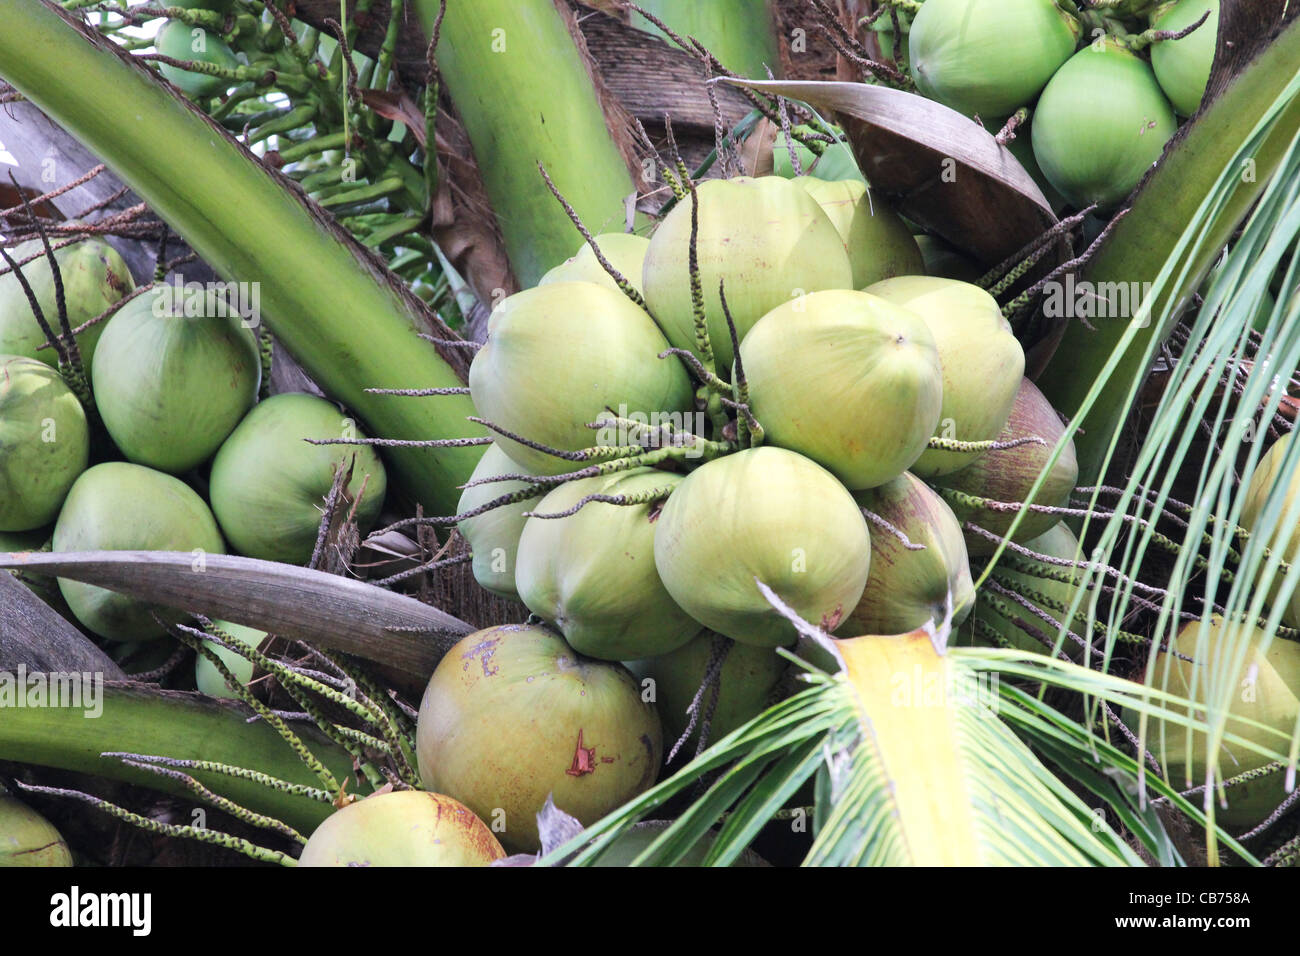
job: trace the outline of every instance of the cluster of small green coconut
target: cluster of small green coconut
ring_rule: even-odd
[[[900,22],[907,34],[908,66],[918,92],[997,129],[1020,110],[1030,110],[1029,133],[1009,145],[1029,173],[1040,179],[1049,200],[1062,198],[1077,209],[1096,204],[1102,213],[1114,208],[1134,189],[1178,127],[1178,117],[1195,114],[1206,90],[1216,46],[1220,0],[1087,4],[1053,0],[925,0],[913,15],[903,3]],[[886,14],[874,21],[887,56],[894,50],[892,18]],[[1208,20],[1188,34],[1179,36],[1208,14]]]
[[[538,284],[498,304],[468,377],[476,412],[495,435],[460,499],[458,527],[472,546],[474,575],[483,588],[526,605],[531,623],[477,632],[449,651],[429,683],[419,715],[417,750],[424,785],[463,804],[489,823],[508,849],[536,850],[535,816],[550,793],[558,807],[588,824],[651,785],[659,769],[663,741],[720,738],[781,696],[785,662],[776,649],[795,644],[796,630],[763,596],[760,581],[803,617],[843,636],[905,633],[951,614],[958,625],[975,607],[969,556],[989,554],[1011,524],[1063,433],[1062,421],[1024,374],[1024,355],[993,296],[971,283],[925,274],[922,253],[903,220],[859,181],[772,176],[705,181],[683,196],[650,236],[601,235]],[[1059,458],[1012,540],[1027,543],[1067,530],[1058,522],[1078,474],[1070,447]],[[994,627],[1027,637],[1005,618]]]
[[[207,64],[224,69],[232,69],[241,66],[239,57],[223,39],[204,27],[173,19],[163,20],[154,39],[154,47],[157,53],[177,62],[160,61],[159,70],[165,78],[192,97],[209,97],[222,92],[230,85],[224,77],[194,69],[184,69],[179,63],[200,65]],[[165,6],[190,10],[203,9],[227,14],[232,6],[231,0],[179,0]]]
[[[322,504],[344,459],[356,459],[348,492],[359,499],[355,518],[366,529],[377,520],[387,487],[383,464],[371,448],[311,444],[307,441],[360,438],[356,425],[327,400],[306,393],[279,394],[258,402],[262,372],[261,348],[252,324],[214,291],[198,285],[163,284],[121,302],[134,289],[129,271],[109,245],[89,238],[56,251],[70,327],[76,328],[118,304],[110,318],[75,335],[88,388],[86,404],[65,383],[24,290],[12,272],[0,278],[0,532],[0,550],[148,550],[222,554],[229,548],[249,557],[301,564],[312,558]],[[155,617],[162,610],[101,588],[63,579],[58,584],[69,611],[93,635],[114,642],[148,641],[165,634]],[[49,259],[38,256],[20,267],[48,324],[59,322]],[[41,248],[39,242],[16,247],[11,254],[20,264]]]

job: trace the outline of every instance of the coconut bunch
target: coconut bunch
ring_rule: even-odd
[[[1185,625],[1169,645],[1159,650],[1150,666],[1154,675],[1151,686],[1187,698],[1204,709],[1226,682],[1231,688],[1226,733],[1283,752],[1300,714],[1300,644],[1247,625],[1233,624],[1217,616],[1208,622],[1194,621]],[[1226,739],[1218,748],[1217,768],[1225,785],[1216,815],[1220,822],[1238,832],[1261,826],[1288,798],[1285,767]],[[1171,722],[1153,721],[1147,731],[1147,746],[1160,760],[1171,783],[1188,789],[1205,786],[1210,746],[1206,735]],[[1236,632],[1245,628],[1245,656],[1238,670],[1233,671]],[[1125,724],[1135,729],[1141,725],[1138,715],[1125,713]]]
[[[702,744],[743,724],[785,693],[783,648],[795,644],[796,631],[760,592],[760,581],[802,616],[841,636],[906,633],[949,614],[959,623],[976,607],[970,556],[987,554],[1024,510],[1012,541],[1032,541],[1057,527],[1077,471],[1068,444],[1030,506],[1028,495],[1064,430],[1060,419],[1024,374],[1024,355],[994,297],[971,283],[925,275],[922,253],[903,221],[860,181],[771,176],[680,183],[680,197],[651,236],[597,235],[538,284],[499,303],[468,375],[477,419],[495,435],[460,500],[457,526],[472,546],[474,578],[486,589],[527,606],[531,623],[473,634],[447,655],[430,682],[420,712],[419,747],[422,781],[485,817],[504,811],[503,844],[515,851],[539,846],[532,819],[552,790],[558,808],[587,823],[653,782],[664,745]],[[490,714],[516,714],[530,726],[528,741],[493,728]],[[533,768],[531,746],[555,734],[551,764]],[[617,776],[635,754],[647,756],[645,777]],[[555,684],[566,675],[590,688],[584,698]]]
[[[1196,113],[1206,90],[1216,47],[1219,0],[1180,0],[1087,4],[1063,0],[925,0],[921,5],[883,1],[870,25],[883,57],[903,67],[918,92],[1002,132],[999,138],[1038,182],[1053,206],[1095,207],[1104,215],[1124,200],[1159,156],[1181,120]]]
[[[304,565],[314,556],[323,503],[341,471],[351,469],[344,493],[363,532],[378,519],[387,484],[382,461],[370,447],[341,448],[324,442],[354,440],[360,435],[353,420],[328,401],[305,393],[262,396],[263,356],[253,317],[207,287],[160,284],[134,297],[131,274],[113,248],[95,237],[65,246],[54,253],[64,295],[57,296],[53,269],[38,240],[5,251],[17,267],[0,278],[0,534],[22,534],[3,549],[189,551],[196,555],[234,553]],[[165,622],[180,620],[179,614],[76,581],[58,580],[65,608],[88,633],[123,650],[166,636]],[[197,676],[200,686],[224,694],[224,680],[205,670],[202,656]],[[226,624],[247,642],[267,636]]]

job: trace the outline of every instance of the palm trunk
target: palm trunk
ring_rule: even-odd
[[[782,75],[774,9],[771,0],[642,0],[637,4],[683,38],[695,37],[726,67],[737,74],[753,79],[765,79],[769,67],[777,78]],[[632,20],[637,26],[659,33],[656,27],[635,13]]]
[[[574,254],[582,241],[563,209],[548,192],[537,168],[540,162],[545,168],[591,232],[624,231],[628,197],[637,191],[631,170],[637,164],[622,110],[602,89],[568,8],[552,0],[449,0],[437,53],[440,72],[468,134],[517,279],[526,287],[534,285],[547,270]],[[439,8],[438,0],[415,0],[414,5],[426,34],[430,33]]]

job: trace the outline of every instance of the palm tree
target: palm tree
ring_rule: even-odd
[[[1284,400],[1274,378],[1289,379],[1300,361],[1295,327],[1300,299],[1281,297],[1258,338],[1249,333],[1265,289],[1300,233],[1300,83],[1275,65],[1296,56],[1300,30],[1292,17],[1267,43],[1233,44],[1220,60],[1214,96],[1083,262],[1065,252],[1062,227],[1030,186],[1015,177],[991,180],[1019,215],[974,208],[903,208],[993,265],[1019,250],[1094,281],[1150,281],[1155,289],[1136,321],[1087,333],[1078,326],[1035,332],[1045,391],[1081,428],[1087,500],[1082,537],[1092,548],[1074,607],[1050,609],[1059,642],[1083,616],[1091,667],[1010,649],[950,648],[948,623],[904,635],[834,641],[769,595],[804,637],[798,663],[809,686],[720,740],[653,789],[573,839],[552,839],[545,862],[591,862],[639,820],[671,800],[685,807],[640,857],[646,863],[672,864],[719,826],[709,861],[728,864],[812,781],[809,864],[1185,862],[1160,813],[1180,812],[1204,827],[1207,858],[1258,855],[1215,826],[1214,787],[1232,774],[1210,760],[1203,800],[1189,799],[1146,752],[1150,728],[1190,728],[1219,743],[1293,766],[1300,725],[1291,736],[1229,717],[1234,682],[1224,676],[1207,689],[1202,705],[1162,687],[1153,664],[1143,684],[1111,671],[1136,607],[1145,646],[1162,647],[1182,622],[1216,613],[1262,623],[1270,641],[1289,639],[1278,610],[1265,611],[1269,582],[1283,564],[1265,545],[1294,522],[1286,502],[1272,499],[1248,535],[1239,527],[1246,494],[1234,467],[1255,467],[1260,447],[1243,439],[1238,408],[1272,419]],[[194,11],[189,25],[257,36],[266,58],[222,75],[234,92],[201,110],[72,15],[44,2],[1,0],[0,74],[113,168],[219,275],[261,282],[268,323],[277,338],[332,398],[345,402],[375,433],[406,444],[388,447],[410,500],[449,516],[485,438],[466,422],[465,351],[416,291],[468,319],[485,302],[532,283],[578,247],[570,212],[593,232],[644,226],[636,198],[662,188],[642,163],[647,137],[610,93],[569,7],[546,0],[378,6],[345,26],[327,23],[333,5],[297,4],[300,20],[236,0],[230,20]],[[414,782],[410,718],[387,687],[417,686],[444,647],[470,627],[417,601],[316,571],[229,558],[186,581],[180,556],[40,556],[25,561],[38,568],[217,617],[261,607],[252,623],[324,649],[321,667],[363,689],[355,699],[297,663],[253,651],[320,733],[298,734],[246,689],[238,696],[267,719],[254,733],[234,710],[132,690],[113,691],[116,722],[103,729],[101,747],[125,754],[113,767],[63,746],[63,735],[33,716],[0,726],[0,756],[191,791],[248,824],[296,841],[342,795],[348,760],[356,759],[362,778],[353,788]],[[912,95],[864,83],[854,89],[756,81],[717,89],[708,117],[720,127],[694,175],[713,163],[764,113],[783,123],[785,99],[802,101],[805,119],[833,110],[865,169],[882,140],[860,134],[883,129],[917,168],[955,150],[957,160],[978,173],[992,137],[972,127],[944,143],[928,131],[924,103],[883,119],[881,104]],[[1119,432],[1166,343],[1178,354],[1125,470],[1113,468]],[[291,863],[287,851],[206,830],[158,824],[96,799],[108,811],[144,826]],[[770,19],[713,62],[751,73],[773,51]],[[181,741],[157,730],[159,712],[193,714],[221,733],[225,746],[212,748],[212,733]],[[1220,250],[1240,231],[1194,318],[1185,309]],[[700,5],[660,2],[646,10],[671,30]],[[444,389],[436,407],[367,389]],[[918,692],[899,706],[898,674],[943,690],[935,701]],[[177,637],[229,674],[197,629],[176,628]],[[1216,449],[1214,464],[1198,470],[1189,451],[1205,431]],[[1033,285],[1011,264],[991,275],[1013,293]],[[156,143],[205,143],[182,165]],[[569,211],[538,187],[540,162],[567,201]],[[1245,661],[1247,627],[1232,631],[1230,661]],[[98,110],[86,90],[114,89],[115,111]],[[558,53],[541,75],[527,54],[531,47]],[[470,207],[494,212],[495,228],[456,214]],[[344,176],[332,162],[340,149],[362,174]],[[1120,710],[1139,721],[1139,739],[1127,740]],[[353,621],[370,621],[366,638],[340,636]],[[1287,455],[1277,484],[1285,489],[1298,455]],[[1259,25],[1225,16],[1226,35]],[[414,17],[432,48],[401,30]],[[1294,839],[1273,854],[1291,860],[1300,850]],[[455,150],[472,150],[476,165],[455,161]]]

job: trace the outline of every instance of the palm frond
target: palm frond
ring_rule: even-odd
[[[1138,607],[1155,608],[1151,634],[1155,647],[1164,647],[1186,621],[1221,617],[1227,634],[1216,650],[1203,627],[1193,657],[1200,663],[1189,695],[1203,704],[1208,730],[1204,809],[1213,834],[1214,788],[1226,775],[1219,768],[1221,746],[1242,740],[1227,731],[1230,709],[1253,647],[1263,654],[1277,637],[1283,612],[1300,579],[1282,565],[1289,556],[1276,547],[1300,521],[1300,500],[1286,501],[1285,490],[1300,464],[1300,449],[1289,448],[1275,486],[1251,536],[1240,528],[1246,495],[1244,482],[1259,461],[1267,434],[1300,361],[1300,296],[1295,295],[1300,264],[1295,252],[1300,231],[1300,136],[1293,140],[1193,319],[1183,321],[1180,356],[1170,366],[1163,392],[1117,499],[1084,522],[1081,537],[1096,541],[1085,568],[1085,584],[1115,586],[1106,618],[1106,661],[1113,651],[1116,631]],[[1300,93],[1300,78],[1295,78],[1225,169],[1182,234],[1126,335],[1074,421],[1080,420],[1103,390],[1127,389],[1131,408],[1163,343],[1153,337],[1138,371],[1127,381],[1111,380],[1125,348],[1148,322],[1172,330],[1189,302],[1167,302],[1151,313],[1167,288],[1181,286],[1241,180],[1241,171],[1270,130],[1270,124]],[[1261,336],[1250,329],[1270,282],[1285,267],[1284,289]],[[1160,551],[1170,555],[1166,579],[1153,586],[1149,573]],[[1168,682],[1152,654],[1145,678],[1148,688]],[[1298,721],[1286,749],[1291,785],[1300,735]],[[1163,765],[1167,724],[1159,720],[1153,745]],[[1147,747],[1151,723],[1144,715],[1138,730],[1142,747]],[[1184,736],[1182,759],[1192,765],[1193,734]],[[1096,596],[1083,610],[1091,627],[1097,619]],[[1118,456],[1118,432],[1108,448],[1105,468]],[[1087,601],[1082,588],[1067,618]],[[1179,481],[1195,486],[1180,490],[1186,506],[1173,494]],[[1207,835],[1210,861],[1217,859],[1217,844]],[[1148,786],[1146,767],[1138,766],[1139,785]],[[1094,490],[1090,506],[1097,509],[1101,489]],[[1096,715],[1099,702],[1092,700],[1088,712]]]

